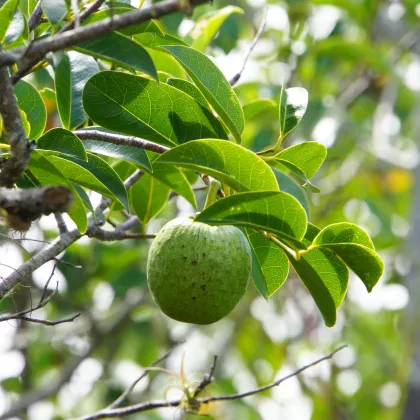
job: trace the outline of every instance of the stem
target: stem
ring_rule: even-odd
[[[210,183],[210,187],[208,193],[204,207],[204,209],[205,209],[215,202],[217,197],[217,194],[221,186],[220,182],[214,179],[212,179]]]
[[[281,248],[288,253],[288,254],[293,256],[297,261],[300,260],[300,251],[296,249],[292,249],[283,243],[275,237],[268,233],[267,233],[263,236],[265,236],[270,240]]]

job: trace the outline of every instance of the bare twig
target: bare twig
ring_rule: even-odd
[[[262,35],[264,31],[266,24],[266,20],[268,8],[266,8],[264,12],[264,14],[263,19],[251,45],[244,60],[242,67],[240,70],[229,82],[232,86],[236,84],[239,80],[242,75],[242,74],[245,69],[247,63],[255,47]]]
[[[88,348],[78,357],[74,360],[66,364],[61,373],[56,381],[52,381],[44,388],[39,389],[31,393],[27,394],[18,402],[0,416],[0,420],[5,420],[16,416],[32,404],[57,393],[70,379],[77,368],[92,352],[99,345],[108,338],[113,336],[122,326],[126,324],[132,310],[143,302],[142,294],[132,301],[124,304],[122,308],[121,314],[118,319],[103,329],[95,328],[92,336],[92,340]]]
[[[105,1],[106,0],[96,0],[96,1],[90,4],[78,17],[79,23],[81,23],[98,10],[102,5]],[[75,27],[76,23],[77,22],[73,21],[64,26],[60,31],[60,33],[73,29]]]
[[[32,32],[39,24],[40,23],[43,11],[42,10],[42,0],[38,0],[38,1],[32,13],[29,17],[28,20],[28,24],[29,32]]]
[[[117,134],[105,132],[98,130],[78,130],[73,133],[76,135],[82,140],[87,140],[91,139],[98,140],[111,143],[118,145],[122,145],[131,146],[148,150],[158,153],[163,153],[169,149],[168,147],[158,144],[136,137]]]
[[[195,398],[209,385],[214,381],[214,377],[213,377],[216,367],[218,358],[219,357],[215,355],[209,373],[205,375],[197,387],[194,391],[193,396]]]
[[[102,36],[116,30],[125,28],[135,24],[149,21],[179,11],[183,11],[183,2],[178,0],[166,0],[154,4],[148,7],[119,15],[93,23],[87,26],[77,28],[42,39],[34,41],[29,47],[21,47],[0,53],[0,66],[5,66],[17,63],[19,70],[13,81],[17,80],[49,52],[60,51],[85,41]],[[194,0],[190,1],[192,7],[209,2],[208,0]]]
[[[54,291],[48,295],[47,294],[49,284],[54,275],[56,266],[54,266],[52,271],[44,287],[38,304],[34,307],[29,308],[14,314],[1,316],[0,321],[1,322],[9,321],[13,319],[17,320],[30,322],[35,323],[39,323],[48,326],[53,326],[64,323],[71,322],[81,315],[80,313],[76,314],[71,317],[55,321],[44,320],[32,317],[27,315],[35,311],[44,307],[55,297],[58,292],[58,282]]]
[[[66,224],[62,215],[60,212],[55,212],[54,214],[60,234],[66,233],[68,230]]]
[[[181,398],[177,400],[169,401],[152,401],[135,404],[127,407],[106,409],[90,415],[78,418],[77,420],[94,420],[108,418],[119,418],[133,414],[153,410],[158,408],[171,407],[179,407],[183,401]],[[307,369],[312,367],[322,362],[332,358],[336,353],[348,346],[344,345],[338,348],[331,353],[305,366],[282,378],[268,385],[248,392],[236,394],[211,397],[194,400],[199,404],[207,404],[216,401],[241,399],[264,391],[277,386],[288,379],[298,375]],[[215,369],[217,358],[215,358],[211,369],[208,375],[206,375],[202,382],[204,385],[199,392],[210,383]],[[200,388],[201,383],[198,387]]]
[[[11,81],[7,67],[0,67],[0,115],[2,116],[4,128],[10,147],[10,157],[1,164],[0,181],[0,186],[11,188],[17,180],[19,180],[29,160],[31,154],[32,144],[27,140],[18,106],[15,98]]]
[[[107,231],[103,229],[97,227],[93,228],[93,226],[88,232],[89,237],[98,239],[104,241],[116,241],[128,239],[152,239],[156,237],[156,234],[149,234],[131,233],[127,233],[123,231],[116,230],[112,231]]]

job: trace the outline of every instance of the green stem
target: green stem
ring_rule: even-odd
[[[266,234],[265,236],[270,240],[281,248],[288,253],[288,254],[293,256],[297,261],[300,260],[301,253],[300,252],[298,249],[292,249],[283,243],[275,237],[270,234]]]
[[[218,181],[214,179],[212,179],[210,183],[210,185],[206,200],[204,207],[205,210],[208,207],[216,201],[217,195],[218,192],[221,187],[221,183]]]

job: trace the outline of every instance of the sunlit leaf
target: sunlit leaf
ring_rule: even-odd
[[[61,128],[53,128],[45,133],[42,137],[40,137],[37,143],[37,148],[39,149],[48,150],[56,152],[83,160],[87,161],[87,155],[83,144],[79,138],[74,135],[71,131]]]
[[[42,9],[45,14],[50,22],[54,24],[58,23],[66,16],[67,12],[67,8],[65,0],[42,0]]]
[[[166,83],[184,92],[190,96],[194,99],[201,105],[209,109],[209,105],[207,101],[203,95],[200,91],[195,85],[190,82],[186,80],[175,78],[169,78]]]
[[[8,0],[0,9],[0,43],[3,43],[5,39],[7,31],[12,20],[20,0]]]
[[[302,119],[306,111],[308,103],[308,92],[303,88],[297,87],[286,89],[285,90],[283,85],[280,96],[279,107],[280,135],[284,137],[298,125]]]

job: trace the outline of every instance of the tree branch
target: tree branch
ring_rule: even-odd
[[[0,53],[0,67],[10,65],[17,63],[19,69],[13,81],[17,80],[28,70],[48,53],[62,50],[76,45],[81,42],[96,38],[116,30],[125,28],[138,23],[146,22],[152,19],[157,19],[163,16],[184,10],[184,6],[182,0],[165,0],[152,5],[143,9],[137,10],[119,15],[93,23],[87,26],[77,28],[35,41],[27,47],[21,47]],[[210,0],[190,0],[190,6],[194,7],[208,2]]]
[[[4,127],[10,147],[10,157],[1,164],[0,181],[0,186],[12,188],[15,182],[19,180],[30,158],[32,146],[28,141],[23,126],[19,110],[14,93],[7,67],[0,67],[0,114],[2,117]]]
[[[32,13],[29,17],[28,20],[28,24],[29,32],[31,32],[37,27],[40,22],[42,15],[43,11],[42,10],[42,0],[38,0],[38,1]]]
[[[79,19],[79,23],[81,23],[94,13],[101,7],[104,2],[105,4],[105,0],[96,0],[96,1],[92,3],[81,13],[80,14]],[[59,32],[60,33],[73,29],[75,26],[75,21],[72,21],[62,28]]]
[[[148,411],[159,408],[172,407],[179,407],[183,401],[181,398],[177,400],[169,401],[152,401],[140,403],[125,407],[117,408],[105,409],[93,414],[75,419],[76,420],[94,420],[108,418],[118,418],[137,413]],[[217,401],[241,399],[264,391],[277,386],[283,382],[322,362],[330,359],[338,352],[347,347],[347,345],[342,345],[331,353],[303,367],[298,369],[292,373],[270,384],[248,392],[236,394],[211,397],[195,400],[199,405]],[[199,385],[197,389],[201,390],[210,383],[215,369],[217,359],[215,357],[211,370],[203,379],[201,383],[206,384],[203,386]]]

